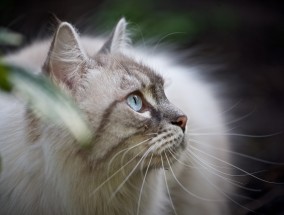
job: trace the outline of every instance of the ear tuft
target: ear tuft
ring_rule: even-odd
[[[44,71],[50,75],[54,79],[62,82],[70,86],[74,84],[73,82],[76,78],[76,76],[80,76],[80,66],[85,62],[87,58],[81,47],[79,40],[79,36],[73,26],[66,22],[62,22],[59,26],[51,44],[51,46],[44,67]]]
[[[75,61],[79,61],[86,58],[86,56],[82,49],[79,41],[79,37],[73,26],[66,22],[62,22],[59,27],[56,34],[52,46],[53,44],[52,51],[54,52],[50,53],[53,57],[58,59],[59,60],[68,60],[69,62],[73,60]]]
[[[126,18],[121,18],[114,29],[109,38],[104,44],[99,53],[111,53],[118,52],[122,49],[124,48],[131,42],[128,36],[127,29],[127,23],[125,19]]]

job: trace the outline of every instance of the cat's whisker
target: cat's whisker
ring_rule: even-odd
[[[221,159],[220,159],[217,157],[209,154],[191,145],[190,147],[195,150],[200,152],[205,155],[210,157],[221,162],[234,168],[240,171],[245,173],[254,178],[260,181],[272,184],[279,184],[283,185],[284,183],[281,183],[269,181],[265,180],[254,175],[239,167]]]
[[[231,168],[230,166],[229,168],[229,166],[222,163],[223,164],[218,163],[220,164],[216,164],[210,163],[211,166],[221,170],[221,169],[224,170],[229,170],[230,172]],[[185,149],[188,151],[189,151],[189,148]],[[196,142],[192,140],[190,140],[193,142]]]
[[[144,157],[142,161],[141,162],[140,168],[140,172],[143,178],[144,177],[143,174],[144,176],[143,170],[146,168],[144,167],[148,165],[149,164],[146,165],[145,164],[147,157]],[[153,152],[151,156],[152,158],[153,156]]]
[[[134,23],[131,23],[135,25],[138,30],[139,34],[141,36],[142,44],[143,42],[143,47],[146,47],[146,44],[144,36],[141,28],[138,24]]]
[[[246,196],[242,194],[240,194],[236,192],[231,192],[229,195],[233,197],[234,195],[234,197],[243,199],[248,200],[252,200],[255,198],[247,196]]]
[[[110,169],[110,167],[111,165],[114,160],[117,156],[123,152],[126,153],[130,151],[130,150],[135,148],[147,142],[148,141],[149,141],[153,138],[149,138],[147,139],[142,141],[132,146],[121,150],[114,155],[109,162],[107,170],[108,173]]]
[[[126,166],[128,165],[134,160],[142,153],[143,153],[142,151],[140,152],[135,156],[128,161],[127,163],[122,166],[110,176],[103,182],[98,186],[97,185],[96,189],[90,194],[93,195],[108,182],[116,175]]]
[[[146,169],[145,174],[143,178],[142,184],[140,189],[139,196],[138,200],[137,211],[136,215],[139,215],[141,200],[143,190],[146,179],[146,177],[148,173],[149,168],[153,157],[153,153],[150,158],[149,162]]]
[[[113,192],[111,196],[110,201],[114,198],[117,192],[121,189],[131,176],[135,170],[136,170],[138,166],[146,157],[150,152],[152,148],[151,146],[144,154],[134,167],[130,172],[125,178],[123,182],[116,188],[115,192]]]
[[[195,169],[199,167],[195,167],[191,165],[186,164],[181,161],[175,157],[175,154],[177,154],[170,149],[167,151],[172,155],[175,160],[184,166],[188,167],[192,169]],[[248,174],[230,174],[219,171],[221,173],[229,176],[238,177],[248,176]],[[220,169],[220,168],[225,169],[223,168],[227,169],[231,169],[232,168],[220,166],[212,164],[209,165],[213,168],[213,166],[214,166]],[[267,171],[265,170],[259,170],[261,171],[250,172],[250,174],[256,174],[261,173]],[[217,170],[216,168],[213,169]]]
[[[129,179],[137,168],[143,159],[144,157],[148,156],[148,155],[151,151],[153,147],[154,149],[154,144],[153,146],[147,149],[147,150],[141,158],[133,168],[128,175],[116,189],[112,194],[109,201],[110,202],[124,185]]]
[[[154,53],[157,48],[162,41],[163,40],[172,35],[179,34],[186,34],[186,32],[171,32],[173,33],[169,33],[164,36],[158,40],[158,41],[154,47],[152,51]]]
[[[222,169],[226,170],[226,169],[230,171],[231,170],[231,166],[230,168],[229,166],[224,164],[224,166],[221,166],[221,164],[216,165],[218,164],[209,163],[211,164],[209,165],[218,169]],[[203,144],[204,145],[207,147],[209,145],[200,141],[197,141],[193,139],[190,139],[191,142],[196,143],[199,145]],[[230,176],[247,176],[247,174],[234,174],[236,175],[230,174]],[[185,149],[190,152],[189,149],[190,148]],[[253,171],[252,175],[254,173]]]
[[[177,215],[177,213],[174,205],[172,199],[169,188],[167,181],[167,179],[164,165],[163,160],[162,154],[161,156],[161,160],[163,173],[164,175],[165,183],[167,191],[170,201],[172,207],[175,215]],[[169,161],[168,164],[170,165]]]
[[[225,174],[225,173],[222,172],[215,168],[213,168],[206,162],[201,159],[196,155],[192,152],[189,151],[189,154],[188,154],[192,160],[196,162],[197,164],[201,165],[204,169],[205,170],[214,175],[235,186],[245,190],[256,192],[260,192],[262,190],[258,189],[254,189],[246,187],[242,185],[241,186],[241,182],[225,177],[216,173],[217,172],[222,173],[220,174]],[[231,174],[227,174],[227,172],[226,175],[227,175],[233,176]]]
[[[151,138],[149,138],[141,142],[133,147],[133,146],[127,149],[123,154],[121,160],[121,164],[123,164],[124,159],[127,153],[132,149],[145,143],[152,140],[152,136]]]
[[[131,150],[127,150],[127,151],[123,153],[120,163],[122,164],[120,165],[123,165],[126,154],[127,153]],[[144,166],[143,167],[144,163],[144,162],[146,158],[146,156],[143,158],[142,156],[141,160],[140,164],[141,162],[140,169],[141,167],[140,172],[141,170]],[[125,174],[125,169],[123,169],[122,168],[121,173],[123,176],[127,176],[126,172]],[[127,182],[129,186],[131,186],[135,188],[135,185],[132,184],[131,181],[129,181]]]
[[[276,165],[283,165],[283,163],[278,163],[265,160],[257,158],[244,154],[232,151],[228,149],[224,149],[219,147],[215,147],[209,144],[196,140],[191,138],[190,141],[203,145],[204,145],[209,148],[216,149],[214,150],[222,151],[233,154],[239,155],[239,156],[264,163]],[[266,170],[258,170],[260,171],[249,172],[249,174],[245,173],[241,174],[230,174],[230,176],[237,177],[245,177],[249,175],[250,174],[255,175],[264,172],[268,171]],[[218,166],[213,164],[209,164],[212,166],[214,166],[220,169],[220,168],[225,169],[231,169],[231,168],[227,166],[227,167]]]
[[[132,149],[128,149],[130,150],[125,151],[122,156],[121,158],[121,162],[120,160],[121,165],[123,165],[126,154]],[[144,141],[142,142],[145,143],[152,140],[152,138],[150,138]],[[123,168],[122,173],[124,175],[126,175],[124,170]]]
[[[248,176],[248,174],[230,174],[223,172],[217,169],[226,169],[231,170],[231,168],[229,167],[225,167],[217,165],[211,164],[212,163],[207,163],[207,165],[211,166],[213,169],[221,173],[222,174],[234,177],[241,177]],[[250,174],[257,174],[265,171],[266,170],[262,170],[260,171],[250,172]],[[190,152],[187,148],[187,150],[190,154],[194,153],[191,151]],[[200,159],[202,158],[197,158]],[[215,167],[217,168],[214,168]]]
[[[250,211],[251,212],[255,212],[250,209],[244,206],[235,200],[219,188],[216,184],[212,183],[212,181],[208,180],[207,176],[205,175],[204,174],[201,169],[197,169],[199,172],[208,183],[218,192],[223,195],[228,199],[237,205],[241,207],[246,210]]]
[[[202,197],[190,191],[179,181],[175,175],[175,174],[171,166],[172,165],[169,165],[169,168],[171,172],[173,177],[180,187],[187,193],[191,196],[192,196],[200,200],[211,202],[220,202],[217,200],[215,200]],[[170,163],[167,155],[165,153],[165,156],[167,160],[168,163],[170,164]]]
[[[214,133],[215,132],[211,133],[191,133],[189,132],[190,135],[195,136],[234,136],[241,137],[258,138],[264,138],[273,137],[283,133],[284,132],[279,132],[270,134],[262,135],[253,135],[238,133],[216,133],[218,132]]]
[[[181,161],[178,159],[177,159],[175,155],[177,153],[174,152],[170,149],[167,151],[172,155],[175,160],[184,166],[189,167],[191,169],[198,168],[196,167],[195,167],[191,165],[186,164]]]
[[[257,161],[263,163],[275,165],[284,165],[284,163],[279,162],[275,162],[266,160],[252,156],[242,153],[234,151],[231,150],[218,147],[215,147],[209,144],[203,143],[203,142],[192,139],[190,139],[199,144],[207,145],[205,146],[207,147],[218,150],[219,151],[221,151],[232,154],[242,157],[252,160]],[[264,170],[260,171],[257,171],[257,173],[259,172],[266,171]]]
[[[212,166],[213,165],[207,162],[203,159],[199,158],[196,154],[188,150],[187,149],[186,154],[190,160],[194,161],[202,167],[202,169],[203,169],[227,181],[227,180],[231,182],[240,183],[240,182],[235,181],[224,176],[218,174],[213,171],[215,171],[219,173],[224,175],[231,176],[231,174],[227,173],[225,173]],[[199,169],[201,169],[200,167]]]
[[[221,112],[216,115],[218,116],[222,116],[226,113],[228,113],[235,109],[237,107],[241,104],[242,100],[241,99],[238,101],[234,103],[236,104],[233,104],[229,107]]]

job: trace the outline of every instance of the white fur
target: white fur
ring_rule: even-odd
[[[57,149],[48,142],[55,141],[65,144],[72,144],[64,139],[64,131],[47,130],[43,139],[35,144],[28,143],[26,139],[25,110],[24,105],[13,96],[0,94],[0,153],[2,158],[3,170],[0,176],[0,207],[10,214],[94,214],[94,210],[102,214],[116,214],[115,209],[124,206],[125,214],[134,214],[136,209],[128,207],[132,201],[136,201],[139,195],[141,183],[135,184],[138,186],[136,190],[125,188],[126,197],[123,203],[116,199],[103,209],[102,205],[106,206],[111,193],[101,192],[101,196],[91,195],[91,187],[96,185],[96,181],[100,179],[100,173],[97,173],[93,181],[84,178],[84,172],[81,168],[81,160],[75,160],[70,161],[54,153],[55,149],[72,155],[72,151],[65,151],[59,145]],[[166,89],[166,94],[170,101],[187,114],[189,118],[187,130],[187,135],[189,139],[189,145],[188,150],[192,150],[202,161],[212,165],[226,166],[225,164],[205,154],[207,153],[227,162],[229,157],[215,148],[228,148],[228,139],[224,136],[210,136],[194,135],[194,133],[224,133],[224,120],[213,89],[199,79],[199,71],[191,68],[175,64],[172,56],[161,53],[153,53],[148,47],[121,49],[124,53],[148,65],[172,82]],[[167,182],[178,215],[195,214],[228,214],[226,203],[227,198],[225,193],[227,189],[224,180],[216,176],[217,172],[212,173],[204,169],[201,162],[197,162],[184,155],[181,159],[184,163],[195,166],[191,169],[183,166],[177,162],[167,172]],[[163,170],[155,170],[148,175],[144,186],[140,208],[140,215],[149,215],[172,214],[171,203],[165,185]],[[16,53],[6,57],[6,61],[26,68],[38,73],[45,61],[50,43],[50,40],[36,43]],[[100,39],[88,37],[82,37],[81,42],[82,48],[88,56],[94,56],[103,46],[104,39]],[[175,172],[176,177],[192,194],[185,192],[172,175],[171,170]],[[11,193],[16,202],[5,203],[5,196]],[[75,180],[81,180],[80,187],[69,188]],[[101,104],[102,108],[108,104],[106,99]],[[149,112],[144,112],[145,117],[149,117]],[[189,146],[196,147],[202,151],[195,150]],[[219,171],[225,171],[220,166]]]

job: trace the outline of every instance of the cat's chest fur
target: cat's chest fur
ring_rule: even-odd
[[[150,215],[159,214],[227,214],[227,209],[224,192],[227,188],[223,180],[217,176],[219,166],[223,172],[228,156],[217,149],[227,149],[228,140],[222,136],[212,137],[190,134],[191,129],[197,133],[201,130],[213,133],[223,133],[224,129],[222,114],[215,98],[211,93],[211,89],[196,77],[196,71],[176,64],[172,61],[170,55],[158,53],[144,48],[125,48],[126,37],[125,30],[126,22],[122,19],[114,30],[109,39],[79,37],[71,25],[64,23],[60,25],[53,40],[36,43],[16,53],[6,57],[5,61],[25,68],[37,73],[43,72],[50,76],[62,89],[72,95],[89,120],[94,136],[93,146],[88,152],[84,152],[68,132],[58,126],[44,122],[38,122],[28,115],[26,106],[9,95],[0,95],[0,153],[2,157],[3,170],[0,176],[0,214],[7,214],[130,214]],[[164,94],[163,85],[166,85]]]

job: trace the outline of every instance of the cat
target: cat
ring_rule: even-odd
[[[214,88],[201,80],[197,69],[175,63],[175,55],[164,49],[154,49],[143,45],[131,46],[126,22],[123,17],[117,24],[108,38],[80,36],[72,25],[66,22],[60,23],[52,39],[36,42],[18,51],[3,58],[4,62],[22,67],[39,75],[46,75],[64,92],[72,98],[85,115],[93,134],[91,146],[85,149],[80,146],[68,130],[57,124],[39,119],[31,112],[25,102],[11,95],[0,93],[0,153],[2,157],[2,171],[0,175],[0,214],[24,214],[28,215],[69,214],[125,215],[208,214],[229,214],[228,204],[231,187],[228,182],[229,168],[228,164],[230,157],[224,152],[229,146],[229,139],[224,135],[209,136],[201,133],[209,133],[224,134],[226,128],[223,115],[214,93]]]

